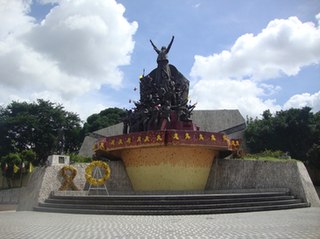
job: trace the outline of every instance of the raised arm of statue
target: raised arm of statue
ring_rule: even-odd
[[[171,46],[174,40],[174,36],[172,36],[172,38],[166,50],[166,53],[169,53]]]
[[[156,51],[159,55],[160,51],[154,44],[150,38],[150,41],[155,51]]]

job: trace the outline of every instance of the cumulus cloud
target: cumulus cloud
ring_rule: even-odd
[[[0,104],[6,104],[11,99],[20,98],[25,95],[26,99],[35,100],[30,97],[40,95],[47,99],[60,99],[60,102],[73,101],[76,97],[80,97],[93,90],[98,90],[104,85],[116,88],[121,86],[123,76],[118,66],[130,64],[130,56],[134,47],[134,42],[132,38],[136,31],[138,26],[136,22],[129,22],[124,16],[125,8],[114,0],[75,0],[71,1],[63,0],[56,1],[50,0],[38,0],[41,4],[56,3],[48,14],[39,24],[33,17],[29,16],[32,0],[2,0],[0,10],[0,87],[7,93],[0,96]]]
[[[49,3],[53,4],[58,3],[64,0],[35,0],[41,4],[49,4]]]
[[[274,111],[283,108],[271,98],[263,99],[267,96],[272,98],[272,94],[281,90],[279,86],[268,84],[263,82],[271,79],[275,79],[283,75],[288,76],[292,76],[298,74],[302,67],[320,63],[320,29],[311,22],[302,23],[297,17],[291,17],[287,19],[276,19],[272,21],[258,35],[248,34],[240,36],[235,42],[230,50],[226,50],[218,54],[214,54],[209,56],[202,56],[196,55],[194,64],[191,71],[192,83],[192,98],[196,99],[200,108],[239,108],[243,115],[257,116],[267,109]],[[298,107],[294,97],[285,104]],[[313,97],[314,101],[319,103],[319,98]],[[311,102],[306,99],[304,103]],[[316,18],[320,19],[320,13]],[[305,95],[300,96],[305,99]]]
[[[258,87],[256,83],[252,81],[248,80],[233,80],[226,78],[225,79],[213,80],[201,80],[191,88],[191,98],[197,102],[197,109],[239,109],[242,115],[257,116],[262,113],[263,110],[269,109],[273,111],[277,111],[281,109],[280,105],[276,105],[274,100],[262,100],[261,98],[265,93],[263,87]]]
[[[320,91],[314,94],[307,93],[299,94],[293,96],[284,104],[284,108],[287,109],[294,107],[303,108],[301,107],[307,106],[311,107],[313,110],[313,111],[317,112],[320,111]]]
[[[27,1],[20,1],[0,0],[0,20],[1,24],[0,31],[0,43],[3,44],[3,40],[8,38],[11,39],[30,30],[33,26],[34,19],[26,14],[30,11],[30,6],[31,0]]]

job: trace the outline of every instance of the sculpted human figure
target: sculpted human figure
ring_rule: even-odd
[[[172,38],[168,46],[168,47],[163,46],[160,51],[159,49],[158,49],[150,39],[150,41],[154,49],[158,54],[157,61],[158,64],[164,61],[166,61],[166,63],[167,65],[169,61],[168,60],[167,54],[169,53],[171,46],[174,40],[174,36],[172,36]]]
[[[157,60],[158,66],[156,70],[156,77],[155,81],[160,95],[168,94],[172,94],[175,90],[174,86],[174,82],[172,78],[169,62],[167,55],[169,52],[171,47],[174,40],[174,36],[172,36],[172,38],[168,46],[167,47],[163,46],[160,51],[154,44],[151,39],[150,41],[154,49],[158,54]],[[161,103],[165,103],[167,102],[163,102]],[[170,102],[171,104],[171,101],[167,101]]]
[[[160,51],[150,39],[150,41],[154,49],[158,54],[157,61],[158,65],[156,77],[156,82],[157,82],[159,86],[165,86],[169,84],[168,81],[170,81],[171,75],[169,64],[168,56],[167,55],[169,52],[174,39],[174,36],[172,36],[172,38],[168,46],[168,47],[163,46]]]
[[[157,54],[157,68],[153,69],[149,74],[140,78],[140,100],[139,104],[136,104],[136,108],[131,114],[129,118],[129,132],[133,132],[153,130],[159,129],[163,130],[170,127],[175,127],[177,121],[188,121],[193,108],[188,107],[187,102],[188,104],[189,81],[179,72],[175,66],[169,64],[168,55],[174,40],[174,36],[172,36],[171,40],[167,47],[164,46],[160,49],[150,40],[151,45]],[[128,126],[125,124],[124,132],[128,132]]]

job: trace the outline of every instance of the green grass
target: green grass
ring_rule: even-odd
[[[293,159],[285,153],[281,151],[278,151],[266,150],[264,151],[259,153],[253,154],[246,154],[243,159],[246,160],[255,160],[272,161],[297,161]]]
[[[292,159],[276,158],[277,157],[265,156],[253,156],[249,155],[251,156],[246,155],[243,159],[246,160],[255,160],[270,161],[291,161]]]

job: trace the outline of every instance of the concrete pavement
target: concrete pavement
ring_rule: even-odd
[[[5,239],[16,238],[31,239],[72,238],[76,239],[89,238],[184,238],[190,238],[257,239],[264,239],[268,238],[277,239],[320,239],[320,208],[304,208],[287,210],[229,214],[217,214],[182,216],[129,216],[95,215],[65,214],[55,213],[45,213],[29,211],[18,212],[12,211],[4,211],[0,212],[0,238]]]

